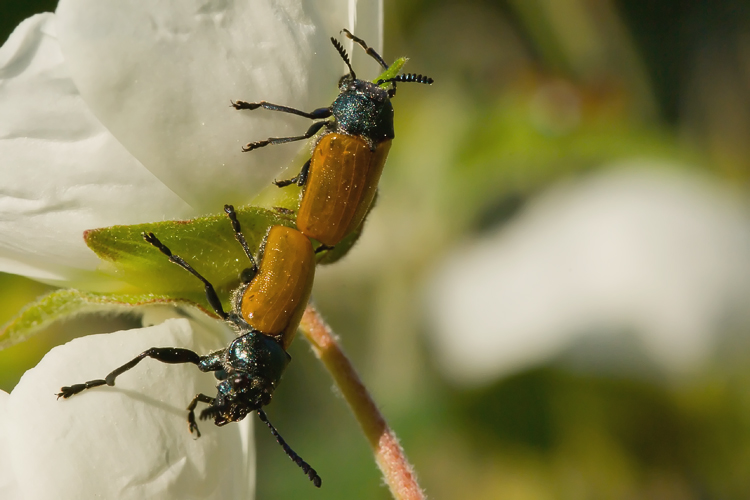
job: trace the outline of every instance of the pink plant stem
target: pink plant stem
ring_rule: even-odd
[[[395,435],[388,425],[350,362],[339,345],[336,337],[317,311],[312,305],[308,305],[301,322],[301,330],[313,347],[315,353],[333,377],[360,425],[375,455],[376,460],[396,500],[422,500],[426,498],[418,484],[414,473]]]

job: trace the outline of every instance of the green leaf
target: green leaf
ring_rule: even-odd
[[[203,284],[187,271],[170,262],[164,254],[143,239],[143,232],[151,232],[176,255],[180,256],[199,273],[213,284],[225,308],[229,309],[231,292],[239,285],[239,274],[251,265],[241,246],[235,239],[231,224],[226,215],[222,214],[183,221],[169,221],[123,226],[116,226],[86,231],[83,236],[87,244],[104,262],[99,266],[101,270],[132,286],[134,294],[143,291],[167,297],[184,298],[207,306]],[[237,216],[248,244],[255,256],[269,228],[274,225],[285,225],[294,228],[294,220],[287,210],[273,210],[249,206],[236,209]]]
[[[191,302],[153,294],[133,294],[107,295],[91,293],[70,289],[60,289],[52,292],[27,305],[12,319],[0,328],[0,350],[16,344],[41,331],[55,322],[70,319],[81,314],[100,313],[123,313],[132,312],[134,307],[151,304],[177,303],[197,307],[207,313],[205,309]]]
[[[390,67],[374,80],[373,79],[373,84],[380,80],[385,80],[396,77],[400,72],[403,67],[408,60],[408,58],[402,57],[396,60]],[[391,84],[380,84],[384,87]]]

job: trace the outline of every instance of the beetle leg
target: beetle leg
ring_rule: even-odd
[[[343,29],[342,32],[350,39],[361,46],[366,52],[369,55],[379,63],[386,71],[389,67],[382,57],[372,48],[367,45],[365,41],[360,38],[355,36],[351,32],[346,29]]]
[[[306,161],[297,177],[297,182],[298,186],[302,187],[306,184],[309,173],[310,166],[312,157]]]
[[[257,272],[258,269],[257,264],[249,248],[245,238],[241,231],[241,227],[236,215],[235,208],[231,205],[225,205],[224,210],[231,222],[235,235],[236,240],[239,242],[251,263],[250,273],[254,276]]]
[[[172,254],[171,250],[159,241],[153,233],[142,233],[145,240],[149,243],[154,246],[167,256],[171,262],[181,267],[192,274],[197,278],[203,282],[207,299],[209,303],[214,310],[222,319],[227,320],[228,316],[224,310],[212,284],[195,270],[180,257]]]
[[[240,100],[236,101],[231,101],[231,105],[237,110],[254,110],[262,107],[265,109],[293,114],[315,120],[320,119],[331,117],[332,113],[331,108],[318,108],[309,113],[304,111],[298,110],[294,108],[274,104],[264,101],[253,103]]]
[[[312,159],[308,159],[297,176],[291,178],[291,179],[279,181],[274,180],[274,184],[279,187],[284,187],[295,183],[301,187],[305,185],[308,177],[311,160]]]
[[[92,380],[81,384],[77,384],[70,386],[63,386],[57,396],[59,397],[68,398],[87,389],[104,385],[115,386],[115,380],[118,376],[136,366],[143,358],[150,357],[164,363],[173,364],[192,363],[200,367],[204,371],[201,365],[202,357],[193,351],[184,348],[162,347],[153,347],[139,354],[139,355],[127,363],[114,370],[103,379]]]
[[[201,393],[200,393],[195,396],[186,409],[188,410],[188,422],[189,430],[191,434],[195,431],[197,439],[202,436],[198,428],[195,418],[195,413],[194,411],[196,407],[198,402],[208,403],[211,407],[215,402],[215,398],[213,398]]]
[[[277,181],[279,180],[274,180],[273,183],[274,184],[278,187],[285,187],[289,185],[294,184],[298,182],[299,175],[297,176],[290,178],[292,179]]]
[[[329,122],[324,121],[313,123],[304,135],[300,136],[277,138],[270,138],[266,140],[249,143],[241,149],[243,152],[247,152],[272,144],[280,144],[307,139],[313,136],[324,126]]]
[[[315,254],[317,254],[324,251],[332,250],[336,247],[323,244],[320,245],[320,246],[315,249]]]

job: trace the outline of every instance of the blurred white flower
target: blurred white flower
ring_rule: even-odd
[[[159,319],[159,326],[80,338],[50,351],[35,368],[28,371],[9,395],[0,390],[0,497],[4,500],[78,500],[88,498],[127,499],[252,498],[254,493],[254,460],[250,419],[218,429],[211,421],[199,423],[202,436],[196,440],[188,431],[185,408],[196,393],[215,394],[214,378],[191,365],[169,365],[147,358],[117,378],[115,387],[94,388],[66,400],[55,398],[61,386],[101,378],[151,346],[180,346],[204,353],[224,347],[223,339],[190,319]]]
[[[382,44],[382,3],[378,1],[336,3],[323,6],[318,2],[295,0],[211,2],[188,0],[179,3],[108,0],[61,0],[56,14],[39,14],[21,23],[0,51],[0,271],[21,274],[53,284],[74,286],[96,291],[111,291],[114,282],[93,272],[98,261],[82,242],[83,229],[187,217],[219,212],[224,203],[245,204],[287,166],[298,150],[295,146],[268,148],[247,155],[240,152],[242,144],[270,136],[297,135],[309,125],[303,118],[268,112],[238,112],[229,106],[231,99],[266,100],[309,110],[331,103],[345,67],[328,40],[343,28],[352,30],[378,49]],[[366,57],[362,51],[350,51],[353,58]]]
[[[455,381],[481,384],[508,373],[547,361],[566,351],[587,345],[609,348],[608,361],[629,357],[618,334],[635,334],[640,350],[659,366],[675,374],[698,367],[710,354],[718,336],[735,321],[747,322],[750,303],[750,212],[737,193],[707,176],[668,168],[664,165],[639,162],[560,185],[532,202],[516,219],[488,235],[457,250],[434,276],[428,304],[440,366]],[[600,356],[602,352],[578,352],[577,358]],[[619,359],[621,368],[636,360]]]

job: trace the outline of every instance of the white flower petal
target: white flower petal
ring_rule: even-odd
[[[89,111],[69,77],[56,37],[54,14],[41,14],[25,20],[13,33],[0,51],[0,215],[0,271],[17,273],[51,282],[98,280],[91,272],[99,261],[83,242],[82,231],[91,228],[188,216],[192,213],[188,205],[171,192],[124,149]]]
[[[8,404],[7,424],[12,465],[26,500],[105,498],[119,499],[252,498],[253,492],[245,467],[247,449],[243,449],[238,424],[218,428],[207,422],[201,424],[202,437],[196,440],[188,433],[185,407],[196,393],[215,394],[214,378],[191,365],[169,365],[147,358],[134,368],[117,378],[116,386],[91,389],[68,400],[57,400],[55,394],[61,386],[100,378],[151,346],[173,346],[189,348],[203,354],[223,346],[221,340],[187,319],[171,319],[154,327],[80,338],[50,351],[37,367],[26,373],[11,394]]]
[[[0,497],[4,500],[22,500],[21,492],[15,475],[12,466],[11,455],[9,446],[8,409],[9,394],[0,389]]]
[[[239,112],[230,107],[230,100],[268,101],[309,111],[329,104],[335,96],[343,64],[328,38],[347,26],[371,33],[379,30],[382,17],[360,18],[380,10],[381,1],[359,3],[277,0],[207,2],[203,0],[185,0],[178,2],[145,2],[133,0],[62,0],[57,8],[61,44],[76,85],[97,116],[138,159],[175,192],[200,211],[214,212],[225,203],[245,204],[287,166],[299,149],[299,145],[277,146],[242,154],[242,144],[271,137],[302,135],[311,123],[307,119],[263,110]],[[350,18],[359,24],[351,27]]]
[[[508,372],[548,360],[586,338],[606,345],[605,334],[634,332],[642,349],[663,368],[679,373],[696,367],[709,355],[718,335],[733,321],[748,325],[750,286],[750,220],[746,204],[737,202],[730,190],[710,179],[665,170],[663,166],[640,163],[553,190],[539,199],[508,226],[466,248],[446,262],[433,284],[430,307],[439,362],[453,379],[468,383],[486,382]],[[615,335],[608,335],[615,351],[609,358],[626,368],[628,353],[617,350],[622,345]]]

